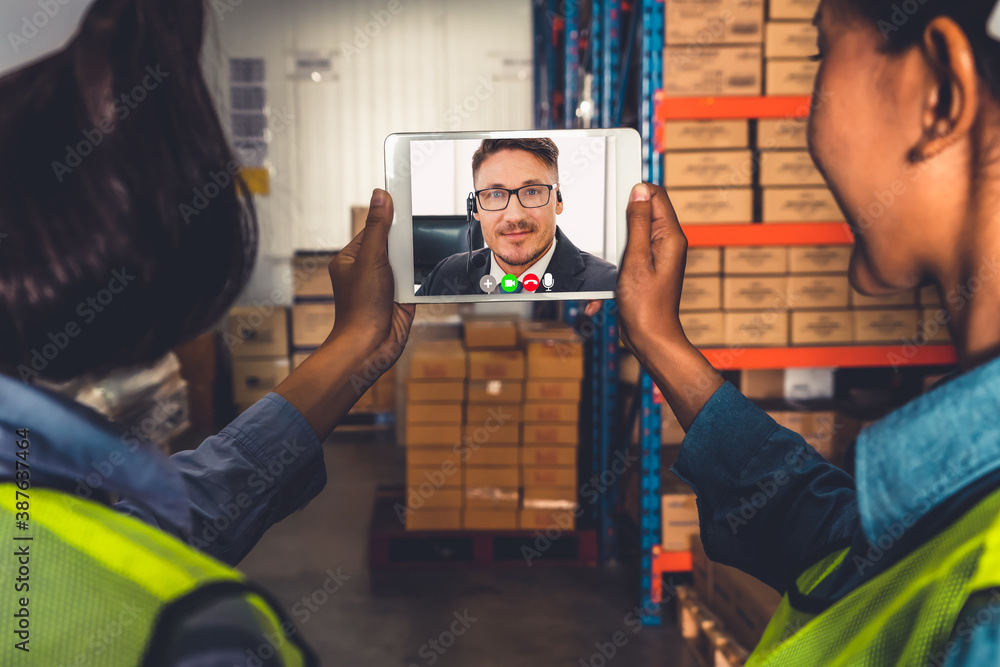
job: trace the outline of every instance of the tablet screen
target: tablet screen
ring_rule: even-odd
[[[523,298],[525,294],[613,292],[617,279],[619,206],[616,173],[616,136],[562,136],[553,137],[413,140],[409,145],[412,227],[413,295],[419,296],[490,295],[496,298]]]

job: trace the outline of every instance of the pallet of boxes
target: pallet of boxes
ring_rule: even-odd
[[[226,332],[223,337],[224,345],[232,355],[232,371],[233,401],[239,414],[275,389],[290,373],[289,358],[288,309],[267,304],[248,307],[235,307],[229,313]]]
[[[509,531],[551,527],[556,511],[563,530],[574,530],[577,501],[577,477],[578,415],[582,374],[582,345],[571,330],[563,326],[489,319],[466,319],[463,340],[421,341],[413,349],[407,386],[405,441],[407,448],[407,530]]]

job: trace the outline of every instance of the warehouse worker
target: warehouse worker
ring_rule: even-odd
[[[230,566],[238,563],[267,529],[312,499],[327,482],[321,444],[364,389],[395,361],[407,338],[413,312],[392,303],[393,281],[385,247],[393,209],[387,193],[375,191],[366,228],[329,266],[338,304],[336,323],[324,344],[277,388],[197,449],[167,458],[89,409],[25,383],[39,376],[58,380],[155,360],[219,322],[248,279],[257,249],[257,224],[204,81],[199,60],[206,10],[203,0],[87,0],[51,2],[5,0],[0,5],[0,269],[0,529],[1,614],[6,620],[0,664],[133,666],[139,664],[207,666],[316,664],[315,658],[279,607]],[[186,217],[195,193],[204,193],[208,202]],[[351,583],[338,572],[327,590]]]
[[[996,151],[1000,137],[1000,47],[995,0],[903,2],[864,0],[822,0],[818,15],[820,66],[808,132],[810,149],[856,235],[849,280],[862,293],[881,296],[935,284],[945,305],[949,329],[960,358],[960,370],[936,388],[864,430],[857,440],[854,478],[823,460],[800,436],[780,426],[726,382],[687,339],[677,316],[687,244],[665,191],[655,186],[636,186],[628,209],[629,238],[618,287],[623,337],[655,380],[687,433],[674,472],[697,492],[703,547],[711,560],[738,567],[786,594],[748,665],[914,665],[983,666],[1000,664],[1000,288],[1000,165]]]

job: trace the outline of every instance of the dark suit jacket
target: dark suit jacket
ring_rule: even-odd
[[[617,280],[617,267],[602,259],[581,251],[556,227],[557,244],[547,270],[554,277],[554,285],[550,292],[585,292],[614,291]],[[473,264],[469,270],[469,253],[459,253],[443,259],[432,271],[416,293],[417,296],[438,295],[459,295],[484,294],[479,285],[480,279],[491,271],[491,252],[487,247],[474,252],[473,256],[482,256],[486,261],[479,269]],[[538,293],[549,291],[539,286]]]

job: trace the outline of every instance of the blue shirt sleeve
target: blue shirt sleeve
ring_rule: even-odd
[[[237,564],[254,546],[266,530],[309,502],[326,485],[326,472],[321,444],[312,428],[299,411],[278,394],[270,393],[239,416],[218,434],[207,439],[195,450],[179,452],[171,457],[184,481],[192,515],[193,533],[179,537],[203,552],[231,565]],[[124,498],[113,507],[154,525],[160,525],[146,510]]]
[[[1000,588],[977,594],[971,597],[963,609],[949,641],[938,654],[930,656],[929,664],[944,667],[977,667],[989,665],[1000,665]]]
[[[782,592],[801,573],[837,548],[842,548],[860,529],[854,479],[819,455],[801,436],[779,425],[729,383],[725,384],[713,395],[689,428],[673,471],[696,492],[702,541],[708,558],[744,571]]]

